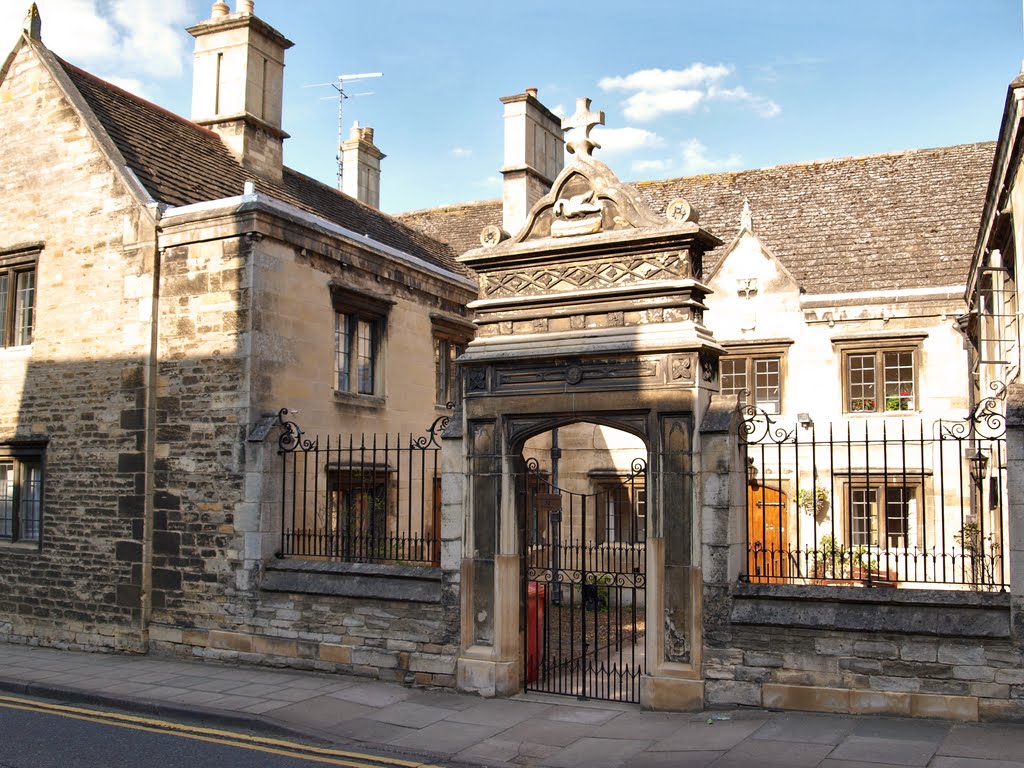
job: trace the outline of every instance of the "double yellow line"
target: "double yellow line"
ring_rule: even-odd
[[[0,707],[48,714],[147,732],[171,734],[184,738],[323,763],[351,768],[441,768],[431,764],[355,752],[322,748],[285,740],[244,734],[218,729],[190,726],[167,721],[6,696],[0,696]]]

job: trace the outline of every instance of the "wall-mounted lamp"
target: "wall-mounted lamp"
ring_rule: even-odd
[[[804,429],[809,429],[813,427],[814,423],[810,415],[803,412],[798,414],[797,418],[799,426]]]
[[[980,448],[969,454],[965,457],[969,463],[970,473],[975,482],[980,483],[986,475],[988,457]]]

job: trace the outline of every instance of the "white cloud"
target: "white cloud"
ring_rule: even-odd
[[[473,184],[477,187],[483,188],[491,190],[499,189],[502,187],[503,179],[501,176],[493,175],[478,180]]]
[[[472,156],[473,152],[472,148],[457,146],[450,149],[450,155],[456,158],[468,158]]]
[[[646,173],[650,172],[657,173],[666,173],[673,167],[673,161],[669,159],[662,159],[660,160],[639,160],[632,163],[632,171],[638,173]]]
[[[112,14],[119,28],[121,42],[119,57],[125,61],[138,62],[146,73],[156,77],[178,78],[183,74],[186,52],[182,30],[195,18],[184,0],[113,0]]]
[[[624,76],[602,78],[597,85],[605,91],[634,91],[622,102],[623,112],[628,119],[638,121],[651,121],[665,114],[692,111],[704,102],[712,100],[736,102],[746,104],[762,117],[773,117],[782,110],[777,103],[749,92],[742,85],[724,88],[723,81],[734,73],[734,66],[726,64],[708,65],[697,61],[684,69],[643,69]]]
[[[196,19],[186,0],[41,0],[40,7],[43,43],[60,56],[82,66],[107,72],[126,81],[138,75],[166,78],[181,78],[188,55],[188,42],[183,28]],[[28,0],[22,5],[11,0],[0,0],[0,42],[10,48],[20,32]]]
[[[101,78],[120,88],[144,99],[152,101],[147,88],[144,83],[136,78],[113,76],[106,76],[100,75]]]
[[[654,92],[648,91],[641,91],[629,97],[624,103],[623,113],[628,119],[640,121],[649,121],[667,113],[692,111],[704,98],[703,92],[698,90],[671,90]]]
[[[672,70],[652,69],[640,70],[624,77],[605,77],[597,83],[602,90],[666,91],[689,88],[707,83],[712,83],[722,79],[732,72],[732,66],[719,64],[710,66],[697,62],[682,70]]]
[[[645,147],[656,147],[663,144],[662,138],[655,133],[644,129],[632,127],[612,128],[595,127],[591,135],[601,146],[602,150],[609,153],[622,152],[628,152]]]
[[[741,102],[749,104],[759,116],[767,118],[776,117],[781,111],[781,107],[774,101],[752,94],[743,86],[727,89],[710,86],[707,95],[709,99],[714,100]]]
[[[559,117],[565,117],[566,115],[565,104],[560,103],[549,109],[554,114]]]
[[[739,167],[742,161],[741,156],[735,153],[723,158],[713,158],[708,153],[708,148],[696,138],[683,142],[682,148],[683,173],[689,175],[722,171]]]

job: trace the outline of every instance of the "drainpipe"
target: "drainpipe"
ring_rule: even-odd
[[[146,359],[145,384],[145,406],[146,420],[144,453],[145,463],[141,581],[140,586],[140,635],[148,651],[149,643],[149,627],[152,610],[152,588],[155,482],[157,397],[159,333],[160,281],[161,251],[158,245],[161,211],[160,205],[151,205],[149,210],[153,213],[152,226],[152,287],[150,299],[150,334]]]

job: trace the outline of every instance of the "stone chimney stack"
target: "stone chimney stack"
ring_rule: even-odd
[[[351,130],[349,139],[342,143],[340,149],[342,157],[342,191],[364,203],[375,208],[380,208],[380,161],[386,157],[373,143],[374,131],[372,127],[360,127],[356,121]]]
[[[548,192],[555,178],[564,166],[564,141],[560,120],[537,99],[537,88],[528,88],[525,93],[500,98],[504,106],[504,166],[501,172],[503,176],[503,229],[510,234],[516,233],[525,223],[528,212],[541,197]]]
[[[281,128],[283,89],[284,51],[294,44],[253,14],[253,0],[239,0],[236,13],[230,13],[227,4],[218,0],[212,6],[211,17],[186,30],[195,38],[192,113],[192,120],[215,131],[242,162],[243,166],[259,177],[274,181],[281,181],[283,140],[289,136]]]

